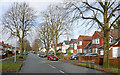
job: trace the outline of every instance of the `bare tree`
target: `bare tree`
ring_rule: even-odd
[[[23,42],[23,48],[26,52],[27,51],[33,50],[32,49],[28,40],[26,39],[24,39]]]
[[[81,19],[85,21],[87,21],[87,26],[88,24],[92,26],[91,27],[94,25],[98,25],[101,30],[104,31],[104,61],[103,66],[105,67],[109,67],[109,32],[111,29],[112,26],[113,28],[114,23],[117,21],[120,16],[120,14],[118,13],[120,10],[120,3],[116,0],[110,1],[112,0],[106,0],[102,2],[102,0],[96,0],[95,2],[91,2],[87,0],[83,0],[85,1],[79,1],[67,2],[67,5],[68,11],[74,13],[73,17],[72,15],[70,15],[74,18],[72,19],[75,20]]]
[[[53,45],[54,50],[55,48],[55,53],[53,54],[57,55],[56,54],[57,45],[59,38],[63,33],[64,32],[69,28],[67,28],[69,25],[69,21],[68,23],[69,19],[68,16],[68,12],[66,12],[66,9],[61,6],[55,5],[50,5],[47,10],[47,11],[44,12],[43,17],[46,23],[48,28],[49,28],[50,32],[49,31],[50,35],[52,42],[51,42]]]
[[[50,29],[48,28],[48,24],[46,23],[41,23],[38,31],[39,32],[39,36],[42,43],[44,45],[47,52],[47,56],[48,54],[49,48],[51,44]]]
[[[33,50],[37,53],[39,49],[39,42],[40,44],[39,39],[35,39],[33,43],[32,44],[32,50]]]
[[[11,35],[10,37],[15,37],[16,35],[19,39],[20,49],[20,54],[22,57],[23,45],[23,39],[28,35],[31,28],[31,25],[32,27],[35,21],[36,15],[35,17],[35,12],[27,3],[23,2],[24,3],[15,3],[11,5],[13,6],[9,7],[9,8],[5,14],[3,15],[2,20],[2,24],[4,25],[5,29],[8,29]]]

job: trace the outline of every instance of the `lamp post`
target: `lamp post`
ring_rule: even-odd
[[[15,52],[14,61],[16,64],[16,45],[17,39],[15,35]]]

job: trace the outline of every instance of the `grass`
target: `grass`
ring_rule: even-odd
[[[109,71],[117,73],[120,71],[120,68],[118,71],[118,68],[108,68]],[[93,66],[91,64],[88,64],[88,65],[84,63],[79,63],[79,65],[85,66],[91,68]],[[100,66],[94,65],[93,64],[94,69],[95,68],[99,67]]]
[[[8,63],[8,62],[4,62],[4,63],[2,63],[2,72],[17,72],[20,68],[23,63],[20,62],[19,63]],[[1,65],[1,64],[0,64]],[[0,66],[1,67],[1,66]]]
[[[22,60],[22,58],[19,58],[19,56],[16,56],[16,60],[19,60],[24,61],[26,59],[27,55],[24,55]],[[14,56],[13,58],[6,59],[3,61],[14,61]]]
[[[116,68],[109,68],[109,70],[117,73],[120,71],[120,69]]]
[[[87,67],[91,67],[89,68],[94,67],[95,68],[99,66],[95,65],[87,64],[83,63],[79,63],[79,65],[86,66]]]

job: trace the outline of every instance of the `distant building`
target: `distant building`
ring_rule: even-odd
[[[62,53],[66,53],[68,49],[70,46],[70,41],[64,41],[62,44]]]

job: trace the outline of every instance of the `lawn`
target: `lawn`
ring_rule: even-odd
[[[83,66],[90,67],[94,67],[95,68],[99,66],[95,65],[88,64],[82,63],[80,63],[78,64]]]
[[[17,72],[20,68],[23,63],[19,62],[20,63],[11,63],[5,62],[3,63],[2,64],[2,72]]]
[[[19,58],[19,56],[16,56],[16,60],[19,61],[17,60],[21,61],[19,60],[24,61],[26,59],[27,55],[24,55],[22,60],[22,58]],[[3,61],[14,61],[14,56],[13,58],[6,59]]]
[[[88,65],[84,63],[79,63],[79,65],[89,67],[91,68],[93,66],[94,68],[98,68],[100,66],[95,65],[92,65],[88,64]],[[117,73],[120,71],[120,68],[118,72],[118,68],[110,68],[107,70]]]
[[[117,74],[120,70],[120,68],[118,72],[118,68],[109,68],[110,71],[117,72]]]

